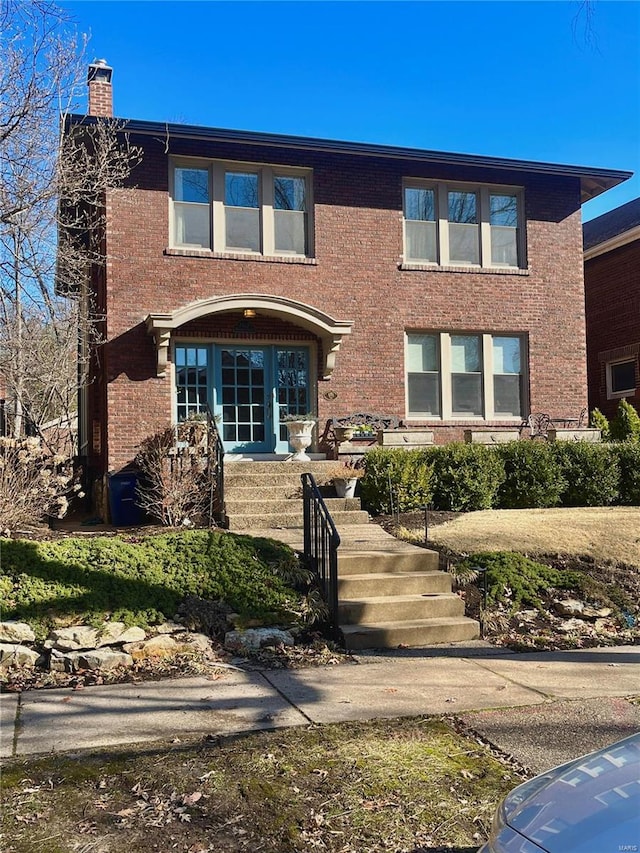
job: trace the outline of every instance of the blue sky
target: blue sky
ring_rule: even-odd
[[[590,29],[579,2],[480,2],[341,2],[295,2],[244,2],[110,2],[61,2],[77,21],[79,29],[90,33],[89,58],[105,58],[114,69],[114,113],[122,117],[407,146],[635,171],[634,179],[588,203],[582,213],[587,220],[640,195],[640,3],[595,0]]]

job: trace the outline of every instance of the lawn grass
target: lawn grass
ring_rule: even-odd
[[[344,853],[376,853],[380,851],[434,851],[445,848],[453,853],[473,853],[485,838],[497,801],[521,779],[475,740],[457,733],[447,722],[429,717],[297,728],[239,737],[218,743],[192,745],[178,744],[135,751],[115,750],[106,755],[62,756],[10,762],[3,773],[3,853],[65,853],[78,850],[96,853],[119,853],[123,848],[142,853],[173,850],[189,853],[251,851],[286,853],[316,849]]]
[[[430,539],[437,545],[458,553],[511,550],[533,555],[565,554],[586,555],[595,560],[617,562],[640,567],[640,507],[603,507],[589,508],[502,510],[489,510],[466,514],[430,530]]]

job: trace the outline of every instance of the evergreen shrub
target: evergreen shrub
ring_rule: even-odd
[[[550,445],[566,484],[560,498],[561,506],[607,506],[615,503],[619,495],[620,469],[615,448],[609,444],[595,444],[579,441],[559,441]]]
[[[392,500],[395,511],[406,512],[431,503],[433,495],[433,464],[429,456],[429,451],[379,447],[369,451],[364,458],[365,474],[361,482],[361,494],[363,502],[372,513],[392,513]],[[389,492],[390,481],[393,497]]]
[[[440,447],[432,448],[435,480],[434,487],[434,507],[440,510],[467,511],[489,509],[496,505],[498,490],[505,478],[504,465],[495,448],[471,444],[454,443]]]
[[[636,410],[626,399],[622,399],[619,403],[616,415],[610,425],[610,436],[613,441],[628,441],[636,443],[640,443],[640,416]]]
[[[217,601],[222,600],[243,618],[274,622],[291,621],[299,601],[292,585],[308,577],[290,547],[272,540],[204,531],[188,531],[144,538],[134,542],[118,538],[67,539],[55,542],[38,542],[4,539],[1,544],[3,558],[0,570],[0,590],[4,597],[3,618],[27,621],[41,637],[61,619],[67,624],[99,624],[108,619],[146,627],[172,617],[186,594]]]
[[[620,494],[618,502],[623,505],[640,506],[640,443],[623,442],[612,446],[618,461],[620,476],[619,490]]]
[[[543,609],[543,596],[551,589],[583,589],[584,577],[582,573],[556,569],[533,560],[519,553],[504,551],[484,552],[472,554],[461,563],[457,569],[479,567],[486,570],[487,604],[503,603],[513,612],[528,607]]]
[[[497,506],[501,508],[543,508],[557,506],[565,485],[557,458],[546,442],[521,440],[510,442],[496,446],[495,450],[503,462],[506,478],[499,488]]]
[[[601,430],[601,436],[603,441],[610,441],[610,425],[606,416],[596,407],[590,414],[589,423],[590,427]]]

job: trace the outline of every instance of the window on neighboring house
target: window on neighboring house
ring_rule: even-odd
[[[218,251],[250,254],[307,256],[311,254],[311,174],[310,170],[240,163],[192,161],[180,161],[173,166],[172,195],[172,245],[176,247],[211,249]]]
[[[636,358],[607,363],[607,395],[609,399],[621,397],[628,395],[634,395],[636,390]]]
[[[457,266],[504,267],[520,268],[525,267],[523,237],[522,191],[518,189],[484,186],[474,187],[406,180],[404,188],[404,226],[405,260],[409,262]]]
[[[447,419],[482,418],[486,420],[506,419],[522,419],[525,409],[523,369],[525,338],[519,335],[465,334],[442,332],[427,333],[407,333],[406,349],[407,383],[407,405],[409,418],[426,418],[433,417]]]

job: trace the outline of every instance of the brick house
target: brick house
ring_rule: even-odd
[[[592,220],[584,225],[584,264],[586,309],[588,392],[590,409],[597,407],[609,418],[615,415],[620,399],[625,398],[640,412],[640,197]]]
[[[286,453],[289,447],[278,417],[284,412],[315,412],[321,436],[327,419],[360,411],[394,415],[408,427],[429,426],[437,443],[461,438],[465,427],[514,428],[533,410],[560,416],[578,414],[587,400],[581,204],[629,177],[626,172],[384,146],[131,120],[126,133],[145,152],[126,189],[109,193],[106,202],[106,267],[94,276],[97,310],[105,316],[105,340],[95,358],[94,379],[81,398],[80,442],[90,470],[98,481],[132,463],[139,442],[155,429],[211,406],[218,416],[227,453]],[[98,62],[89,73],[89,116],[71,116],[69,127],[112,115],[111,69]]]

